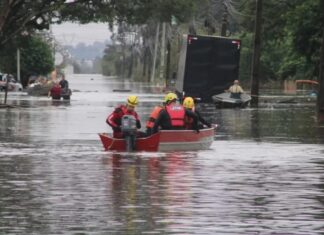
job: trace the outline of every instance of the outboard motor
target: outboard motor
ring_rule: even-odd
[[[136,120],[134,116],[130,115],[125,115],[122,117],[121,128],[122,132],[125,139],[126,145],[126,149],[127,151],[131,151],[135,150],[136,136],[137,129],[136,124]]]

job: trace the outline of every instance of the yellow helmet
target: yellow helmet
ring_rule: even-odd
[[[127,104],[131,106],[136,106],[138,103],[138,97],[134,95],[130,95],[132,96],[129,96],[127,100]]]
[[[183,107],[188,109],[192,109],[194,106],[194,101],[192,97],[186,97],[183,101]]]
[[[176,94],[171,92],[169,93],[165,96],[165,101],[164,99],[165,103],[170,103],[172,101],[176,100],[178,98]]]

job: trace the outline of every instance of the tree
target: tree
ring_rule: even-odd
[[[295,18],[304,19],[302,14],[296,15],[296,9],[299,8],[304,1],[300,0],[285,1],[269,0],[264,2],[263,13],[262,51],[260,65],[260,79],[265,81],[268,80],[273,80],[280,81],[293,78],[296,79],[304,79],[305,77],[312,78],[314,73],[314,66],[311,61],[306,59],[305,55],[295,48],[295,33],[291,30],[293,29],[292,25],[296,22]],[[242,33],[241,36],[244,53],[251,54],[250,32],[253,32],[252,28],[250,15],[255,14],[254,9],[253,2],[247,2],[240,10],[245,17],[242,17],[241,28]],[[240,66],[241,74],[247,74],[246,66]],[[308,9],[308,16],[312,10]],[[297,28],[299,23],[296,23]]]
[[[177,19],[179,23],[187,21],[195,8],[196,0],[158,0],[154,1],[137,1],[136,7],[126,13],[132,12],[133,15],[126,17],[125,21],[118,21],[118,31],[113,35],[112,39],[116,45],[123,45],[118,55],[116,54],[116,58],[113,59],[111,55],[107,55],[103,58],[103,62],[106,68],[102,70],[107,74],[116,74],[123,77],[139,78],[147,80],[150,76],[151,64],[155,42],[155,37],[157,29],[157,25],[161,22],[165,22],[169,25],[166,36],[168,43],[172,40],[177,38],[174,36],[180,33],[176,30],[171,30],[170,26],[172,17]],[[106,50],[106,53],[115,53],[117,51]],[[112,65],[116,67],[115,69],[111,69]],[[108,67],[110,71],[106,71]],[[123,10],[125,13],[125,8]],[[142,63],[137,63],[139,61]]]
[[[20,49],[21,59],[21,67],[22,81],[23,85],[27,85],[29,75],[34,74],[40,75],[45,75],[52,71],[54,67],[54,60],[52,52],[50,46],[39,37],[33,36],[27,35],[29,36],[21,36],[18,40],[7,43],[5,48],[0,51],[0,68],[7,73],[16,74],[16,52],[18,47]]]
[[[322,23],[324,15],[320,7],[320,0],[316,0],[314,1],[304,1],[300,4],[295,7],[288,15],[288,20],[287,27],[288,27],[292,37],[292,45],[295,50],[299,55],[304,56],[308,65],[309,69],[308,77],[310,78],[317,77],[319,70],[320,51],[322,30]]]
[[[45,0],[41,1],[19,0],[4,0],[1,2],[0,15],[0,48],[16,36],[25,31],[31,34],[36,30],[47,29],[50,23],[60,23],[66,21],[70,21],[83,23],[94,22],[108,22],[111,28],[116,23],[119,25],[126,24],[130,26],[141,26],[140,29],[153,22],[154,26],[158,22],[170,22],[172,16],[176,17],[180,22],[188,18],[197,3],[195,0],[157,0],[153,1],[141,0],[103,1],[75,0],[71,1],[61,0]],[[141,48],[135,43],[131,48],[130,58],[123,57],[124,64],[128,61],[128,69],[129,73],[133,71],[133,67],[142,55],[138,52]],[[141,29],[135,33],[141,37],[139,33],[144,31]],[[148,57],[149,53],[146,53],[146,61]],[[146,46],[143,51],[148,51]],[[139,56],[134,55],[136,52]],[[150,40],[145,41],[150,43]]]
[[[0,7],[0,48],[22,31],[32,31],[36,29],[41,30],[49,27],[49,23],[51,22],[52,12],[58,9],[66,1],[60,0],[61,1],[55,0],[34,1],[22,0],[2,0]]]
[[[147,23],[147,19],[154,18],[165,20],[170,19],[171,15],[175,15],[179,19],[183,18],[188,15],[187,9],[191,8],[194,1],[180,0],[161,0],[149,1],[145,0],[101,1],[77,0],[72,1],[60,0],[44,0],[40,1],[20,0],[2,0],[0,3],[0,47],[2,46],[16,35],[23,31],[32,31],[36,29],[40,30],[48,28],[50,23],[60,23],[64,21],[71,21],[83,23],[96,22],[108,22],[112,26],[116,22],[126,22],[132,25]]]
[[[40,1],[20,0],[2,0],[0,3],[0,48],[2,46],[22,31],[29,31],[48,29],[50,23],[60,23],[64,21],[77,21],[81,23],[96,22],[107,22],[112,25],[115,21],[136,21],[144,14],[140,14],[141,10],[146,4],[147,0],[130,1],[132,0],[118,1],[99,1],[77,0],[72,1],[60,0],[44,0]]]

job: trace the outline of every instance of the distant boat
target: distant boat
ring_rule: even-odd
[[[296,93],[302,94],[306,94],[312,96],[317,96],[319,92],[319,83],[317,81],[311,80],[297,80],[295,81],[296,87]]]
[[[27,94],[33,96],[47,96],[49,92],[53,85],[52,83],[48,83],[43,85],[41,84],[34,84],[34,83],[27,87]]]
[[[222,108],[233,108],[238,107],[242,108],[246,107],[249,103],[251,99],[251,96],[245,93],[241,94],[239,99],[230,97],[232,96],[230,92],[227,92],[212,96],[212,98],[217,107]]]
[[[27,89],[27,94],[33,96],[48,96],[49,91],[50,91],[53,86],[53,83],[48,83],[44,84],[31,84]],[[65,100],[69,100],[72,93],[71,89],[62,89],[61,96],[60,98],[62,98]]]
[[[113,89],[113,92],[131,92],[131,90],[129,89]]]

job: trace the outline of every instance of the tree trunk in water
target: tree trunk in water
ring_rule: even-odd
[[[153,62],[152,73],[150,77],[150,81],[153,82],[154,82],[155,76],[156,66],[157,54],[158,48],[158,44],[159,40],[158,39],[159,33],[160,23],[157,24],[155,39],[154,51]]]
[[[260,59],[261,39],[262,9],[262,0],[256,0],[256,11],[255,26],[254,45],[254,49],[252,65],[251,89],[251,98],[252,96],[251,105],[252,107],[256,107],[258,106],[259,86],[259,79]]]
[[[221,31],[221,35],[222,37],[226,37],[227,25],[228,12],[227,9],[226,5],[224,3],[223,1],[223,3],[224,11],[222,21]]]
[[[318,79],[320,87],[319,88],[319,93],[317,99],[318,122],[324,122],[324,24],[322,27],[322,39],[320,55],[320,62],[319,75],[319,79]]]
[[[161,82],[165,81],[165,45],[166,29],[166,23],[164,22],[162,23],[162,27],[161,44],[161,49],[160,66],[160,70],[159,81]]]
[[[147,70],[148,82],[150,82],[151,74],[152,74],[152,70],[151,70],[153,66],[152,65],[152,54],[150,53],[148,53],[148,63]]]
[[[171,56],[171,45],[170,40],[168,40],[167,45],[167,54],[166,69],[166,84],[168,87],[170,80],[170,72]]]
[[[190,22],[188,30],[189,34],[194,35],[196,35],[195,20],[196,19],[192,18],[191,22]]]
[[[147,53],[147,48],[144,49],[143,62],[143,66],[142,75],[144,79],[146,76],[147,62],[147,56],[148,58]]]
[[[131,55],[129,59],[129,64],[127,78],[132,78],[133,69],[134,57],[133,48],[131,48]]]
[[[6,83],[5,96],[4,101],[5,106],[7,103],[7,98],[9,87],[9,78],[7,74],[6,80],[7,78]]]

